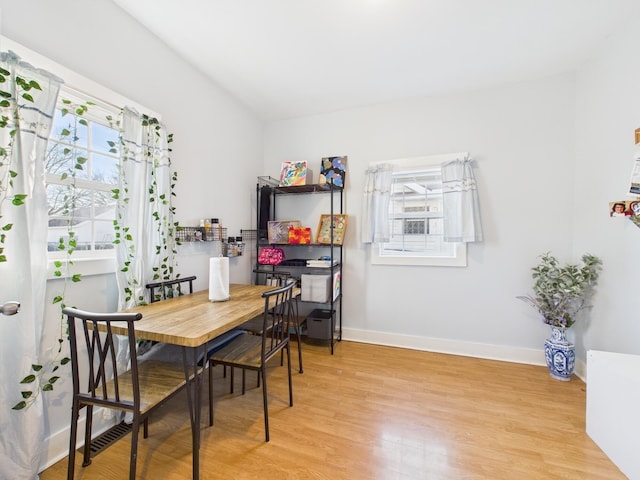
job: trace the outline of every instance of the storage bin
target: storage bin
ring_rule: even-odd
[[[309,302],[328,303],[331,299],[331,275],[323,275],[301,274],[301,300]]]
[[[331,326],[332,310],[326,309],[315,309],[308,314],[306,319],[307,333],[307,337],[311,339],[324,340],[330,340],[332,337]]]

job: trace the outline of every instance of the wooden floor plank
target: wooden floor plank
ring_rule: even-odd
[[[539,479],[614,480],[626,478],[585,433],[586,385],[575,376],[569,383],[552,379],[544,367],[485,360],[342,341],[338,344],[332,357],[327,347],[303,344],[304,375],[294,370],[294,406],[289,408],[286,371],[275,358],[268,374],[271,441],[265,444],[261,391],[255,387],[255,373],[248,373],[247,394],[228,394],[228,379],[224,379],[218,366],[215,375],[215,423],[212,428],[202,422],[201,479],[279,479],[347,480],[356,479],[403,480],[428,479]],[[191,432],[183,392],[150,419],[150,436],[139,444],[138,479],[184,480],[191,477]],[[127,479],[129,435],[99,454],[88,468],[76,467],[76,479]],[[40,474],[41,480],[66,479],[66,458]],[[292,357],[296,359],[296,342],[292,343]],[[204,401],[203,420],[208,418]]]

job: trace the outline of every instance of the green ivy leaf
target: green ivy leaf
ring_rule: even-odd
[[[34,101],[33,97],[29,94],[27,93],[23,93],[22,96],[24,99],[33,103]]]
[[[42,390],[45,391],[52,391],[54,386],[49,383],[48,383],[44,385],[43,384]]]
[[[14,224],[9,223],[9,224],[4,225],[2,228],[3,231],[7,231],[11,230],[11,229],[13,225]]]
[[[26,194],[16,194],[13,199],[12,202],[12,204],[16,206],[20,206],[24,204],[24,199],[28,197],[27,196]]]
[[[55,296],[52,303],[55,304],[61,302],[63,300],[62,296]]]
[[[54,376],[50,378],[49,379],[49,383],[52,384],[56,382],[60,377],[58,376]]]
[[[42,365],[36,364],[32,364],[32,369],[37,372],[43,369]]]
[[[20,382],[22,384],[32,383],[35,382],[36,378],[36,376],[32,374],[23,378]]]
[[[67,357],[63,357],[65,358],[61,359],[60,363],[61,365],[65,365],[69,363],[71,360],[71,359]]]
[[[33,394],[33,392],[31,391],[21,391],[21,396],[25,399],[26,399],[30,398]]]
[[[25,401],[21,401],[12,407],[13,410],[20,410],[24,409],[27,405]]]

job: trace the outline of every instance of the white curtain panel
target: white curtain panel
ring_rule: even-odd
[[[478,242],[483,240],[483,236],[477,188],[472,168],[472,159],[468,158],[463,160],[458,159],[443,164],[441,168],[443,188],[444,242]]]
[[[59,330],[59,318],[44,319],[45,303],[51,303],[45,297],[47,274],[47,244],[48,206],[45,185],[45,161],[47,141],[62,80],[22,62],[14,53],[0,53],[0,66],[9,74],[6,82],[0,86],[0,90],[13,93],[10,107],[2,107],[0,114],[11,119],[17,118],[15,142],[11,154],[11,170],[17,173],[9,190],[9,197],[2,206],[0,225],[13,224],[12,229],[6,232],[5,255],[8,261],[0,263],[0,304],[14,300],[21,303],[21,312],[12,316],[0,316],[0,334],[4,340],[0,356],[0,433],[0,479],[29,480],[37,479],[44,443],[44,408],[41,394],[26,410],[11,410],[22,399],[20,391],[38,389],[38,384],[20,385],[19,381],[31,372],[31,364],[46,364],[48,350],[41,343],[45,330]],[[42,90],[33,88],[27,93],[33,97],[33,102],[25,100],[16,88],[15,77],[37,82]],[[13,128],[0,128],[0,145],[5,149],[9,144],[9,132]],[[11,205],[12,194],[26,194],[24,206]],[[6,173],[9,167],[6,163],[0,166],[3,188],[8,185]]]
[[[175,264],[174,246],[168,236],[168,231],[173,223],[170,201],[171,189],[171,171],[167,132],[161,124],[152,123],[133,109],[124,108],[122,121],[123,155],[121,164],[120,193],[117,210],[121,225],[128,228],[127,234],[131,239],[116,245],[118,266],[117,275],[119,290],[119,309],[130,308],[140,304],[143,297],[149,300],[145,285],[154,281],[154,268],[159,270],[162,259],[167,258],[166,265]],[[133,290],[130,300],[126,300],[125,286]],[[131,262],[126,272],[121,271],[126,262]]]
[[[388,213],[392,181],[392,164],[381,163],[372,165],[366,170],[365,175],[364,196],[363,200],[361,241],[366,244],[386,242],[389,241],[389,228]]]

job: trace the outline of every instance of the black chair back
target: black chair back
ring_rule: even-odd
[[[189,289],[189,293],[193,293],[193,282],[198,277],[194,276],[190,276],[154,283],[150,283],[144,286],[150,291],[150,303],[152,303],[174,297],[179,296],[184,294],[183,289],[187,286],[182,284],[188,283]],[[154,291],[159,288],[159,292]]]

